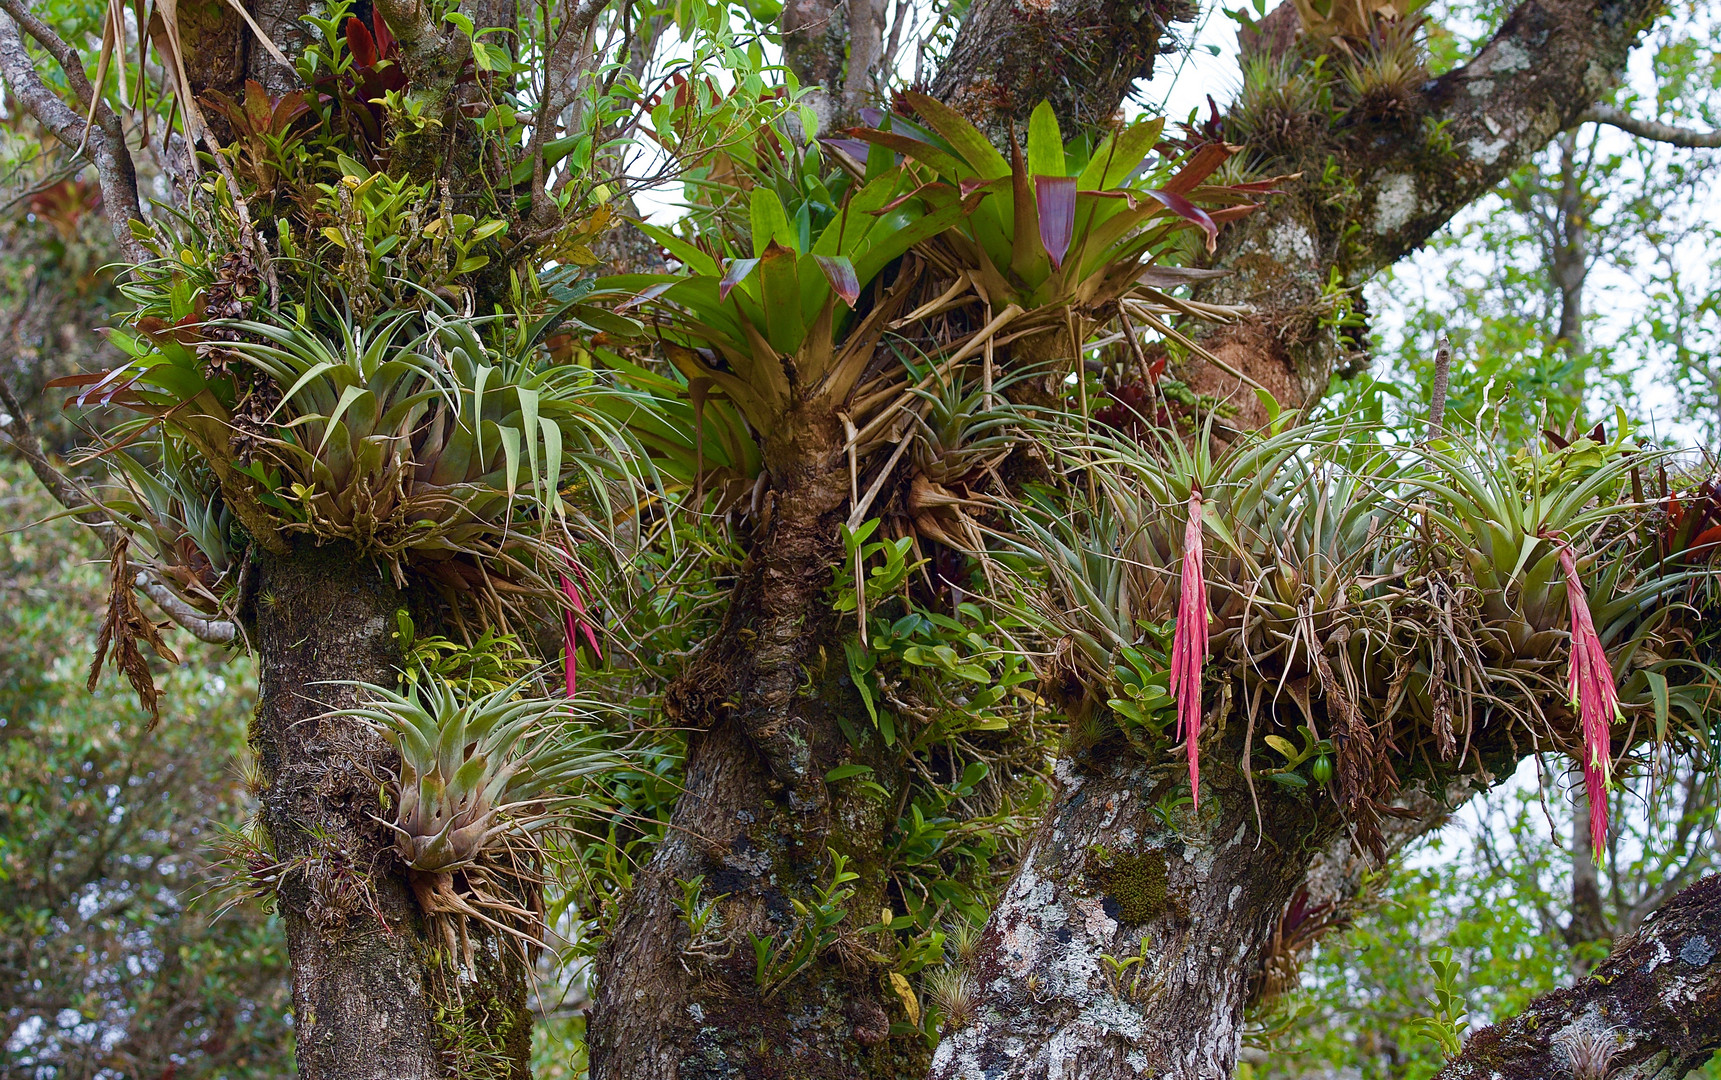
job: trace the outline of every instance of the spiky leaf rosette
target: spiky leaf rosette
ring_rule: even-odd
[[[1630,468],[1646,459],[1634,448],[1575,462],[1500,451],[1485,432],[1452,434],[1439,448],[1406,448],[1376,425],[1337,421],[1240,439],[1216,457],[1202,447],[1101,439],[1076,431],[1043,433],[1072,481],[1011,509],[1015,529],[998,554],[1026,555],[1041,576],[1017,575],[1015,608],[1052,651],[1073,657],[1082,686],[1058,691],[1063,700],[1107,701],[1131,740],[1148,752],[1165,740],[1162,708],[1176,695],[1183,738],[1189,738],[1195,636],[1190,497],[1198,491],[1204,519],[1201,576],[1211,597],[1212,665],[1240,690],[1258,740],[1253,764],[1286,790],[1329,786],[1365,843],[1373,845],[1406,748],[1426,741],[1445,761],[1458,762],[1477,740],[1507,738],[1506,726],[1528,726],[1538,738],[1565,738],[1548,716],[1572,690],[1559,679],[1570,589],[1552,535],[1585,534],[1595,554],[1582,660],[1590,682],[1608,679],[1604,644],[1635,674],[1614,698],[1592,689],[1592,747],[1617,706],[1659,710],[1658,728],[1698,689],[1671,682],[1713,683],[1712,674],[1659,661],[1656,650],[1678,612],[1666,600],[1694,571],[1669,571],[1647,544],[1632,503],[1618,497]],[[1317,748],[1331,742],[1331,776],[1308,772]],[[1164,673],[1151,672],[1160,635],[1173,638]],[[1303,752],[1272,729],[1306,729]],[[1167,588],[1181,561],[1184,590]],[[1166,678],[1166,695],[1148,693],[1157,678]]]
[[[525,698],[526,679],[469,699],[455,685],[427,674],[405,693],[371,684],[356,684],[366,699],[358,706],[333,713],[367,721],[400,755],[393,820],[385,822],[396,834],[396,849],[409,867],[424,872],[446,872],[470,866],[513,840],[523,840],[554,825],[560,814],[587,795],[584,780],[625,764],[613,737],[567,701]]]

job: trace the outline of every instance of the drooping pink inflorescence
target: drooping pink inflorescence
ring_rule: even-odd
[[[1208,606],[1204,575],[1204,558],[1202,532],[1202,495],[1198,489],[1192,489],[1189,500],[1181,575],[1181,589],[1172,652],[1170,691],[1178,705],[1179,734],[1186,742],[1193,804],[1199,806],[1199,739],[1202,714],[1202,678],[1208,643]]]
[[[1613,672],[1594,625],[1570,546],[1561,542],[1558,555],[1566,580],[1571,627],[1571,644],[1568,688],[1572,706],[1579,711],[1584,745],[1582,767],[1590,809],[1592,850],[1598,864],[1603,859],[1608,833],[1608,809],[1607,790],[1611,777],[1611,723],[1621,715]]]
[[[564,676],[566,697],[574,697],[577,681],[577,650],[579,637],[583,636],[596,658],[601,661],[601,651],[594,629],[586,617],[586,608],[580,588],[586,586],[585,574],[570,554],[566,558],[568,571],[560,574],[561,586],[569,605],[564,614],[564,637],[565,651]]]

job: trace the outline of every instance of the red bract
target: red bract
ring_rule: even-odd
[[[1202,677],[1208,642],[1208,604],[1205,586],[1202,529],[1201,525],[1203,501],[1200,490],[1192,490],[1189,500],[1181,576],[1181,591],[1173,644],[1170,689],[1178,705],[1180,737],[1186,740],[1193,805],[1199,806],[1199,756],[1198,743],[1202,713]]]
[[[564,671],[566,697],[574,697],[577,681],[577,650],[579,637],[583,636],[597,659],[602,660],[601,651],[594,629],[586,618],[586,609],[580,589],[586,585],[585,575],[577,563],[569,556],[566,561],[573,578],[567,572],[560,575],[561,586],[570,606],[564,613],[565,664]]]
[[[1568,686],[1571,703],[1579,712],[1584,745],[1582,767],[1591,813],[1591,836],[1594,859],[1599,863],[1603,857],[1608,831],[1607,789],[1611,778],[1611,722],[1621,715],[1612,669],[1597,633],[1569,545],[1561,544],[1558,555],[1566,578],[1571,626],[1571,647]]]

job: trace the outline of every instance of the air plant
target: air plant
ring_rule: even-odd
[[[972,974],[963,966],[947,966],[928,973],[923,983],[930,1003],[941,1013],[949,1030],[958,1030],[971,1024],[978,1016],[981,997],[980,989]]]
[[[475,865],[508,844],[529,839],[556,824],[570,804],[582,800],[581,782],[622,765],[623,759],[610,735],[586,721],[570,703],[524,697],[525,678],[493,692],[469,698],[456,686],[427,674],[405,692],[366,683],[356,684],[363,697],[359,705],[329,714],[364,720],[400,754],[400,771],[394,782],[393,818],[383,821],[396,836],[395,848],[404,862],[416,871],[441,874]]]
[[[1208,603],[1204,574],[1202,529],[1203,499],[1199,488],[1193,488],[1189,496],[1187,525],[1184,536],[1180,593],[1172,658],[1170,689],[1178,704],[1180,736],[1186,741],[1193,806],[1199,804],[1199,741],[1202,712],[1202,680],[1208,644]]]
[[[1668,676],[1712,682],[1712,672],[1658,662],[1654,652],[1670,592],[1699,572],[1662,567],[1632,523],[1636,505],[1615,497],[1641,455],[1619,449],[1578,459],[1503,454],[1483,433],[1471,440],[1452,432],[1440,447],[1395,447],[1371,424],[1338,420],[1241,438],[1217,456],[1206,439],[1151,445],[1069,429],[1044,433],[1073,481],[1009,509],[1014,532],[997,534],[1001,561],[1027,555],[1030,574],[1016,576],[1017,612],[1073,672],[1074,697],[1105,701],[1127,735],[1138,723],[1160,732],[1150,683],[1163,676],[1175,704],[1193,782],[1197,784],[1202,630],[1212,618],[1212,664],[1243,691],[1251,730],[1305,727],[1310,741],[1334,747],[1330,780],[1314,787],[1295,769],[1269,770],[1278,787],[1327,792],[1351,817],[1364,844],[1376,844],[1383,801],[1397,785],[1393,748],[1429,737],[1440,756],[1455,760],[1481,725],[1504,719],[1560,740],[1547,708],[1568,695],[1579,705],[1592,800],[1605,792],[1608,724],[1627,707],[1656,707],[1660,731],[1673,705],[1696,700]],[[1595,557],[1588,602],[1575,574],[1578,552],[1546,536],[1584,536]],[[1614,649],[1616,666],[1644,656],[1622,693],[1615,690],[1605,648]],[[1552,675],[1560,643],[1575,641],[1566,695]],[[1159,636],[1175,616],[1169,657],[1158,650]],[[1168,570],[1182,562],[1181,586],[1173,596]],[[1144,753],[1156,753],[1154,742],[1130,738]]]

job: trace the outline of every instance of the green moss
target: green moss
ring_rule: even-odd
[[[1168,868],[1163,854],[1157,850],[1138,854],[1114,854],[1097,845],[1088,852],[1085,869],[1105,897],[1117,904],[1117,917],[1125,924],[1138,925],[1147,922],[1164,912],[1168,906]]]

